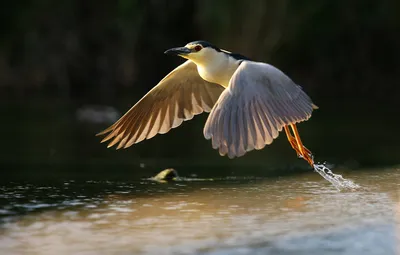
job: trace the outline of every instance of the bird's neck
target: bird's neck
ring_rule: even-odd
[[[196,63],[199,74],[206,81],[219,84],[225,87],[228,87],[230,79],[238,67],[240,62],[234,58],[223,55],[225,56],[216,57],[201,61],[193,61]],[[222,52],[218,54],[223,54]]]

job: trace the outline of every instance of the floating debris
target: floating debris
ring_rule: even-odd
[[[192,178],[180,177],[175,169],[171,168],[169,168],[162,171],[155,176],[148,179],[148,180],[157,181],[155,182],[165,183],[171,181],[214,181],[214,179],[206,178],[208,179],[198,178]]]
[[[179,179],[178,173],[175,169],[171,168],[169,168],[162,171],[155,176],[150,178],[151,180],[159,182],[165,182],[170,181],[177,180],[178,177]]]

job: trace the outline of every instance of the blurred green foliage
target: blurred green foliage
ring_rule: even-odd
[[[376,1],[367,0],[335,1],[255,0],[251,1],[205,0],[173,1],[161,0],[144,1],[138,0],[98,1],[90,0],[77,1],[23,0],[19,1],[6,1],[1,9],[0,70],[0,86],[13,95],[28,95],[32,93],[46,93],[67,98],[81,98],[106,101],[126,92],[141,95],[151,87],[179,61],[162,55],[165,49],[198,39],[208,40],[223,48],[244,54],[256,60],[267,61],[278,66],[306,88],[313,97],[329,98],[333,96],[364,97],[372,96],[382,100],[394,99],[399,90],[396,81],[400,20],[400,3],[394,0]]]

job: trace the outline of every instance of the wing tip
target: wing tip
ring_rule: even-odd
[[[212,137],[212,135],[211,135],[207,133],[207,135],[205,132],[204,136],[206,140],[210,140]]]
[[[114,135],[112,133],[108,135],[99,142],[102,143],[103,143],[113,138],[114,137],[116,136]]]
[[[99,132],[95,134],[95,136],[99,136],[104,135],[112,131],[116,126],[117,122],[115,123],[102,131]]]
[[[111,130],[106,130],[108,129],[104,130],[95,134],[95,136],[101,136],[106,134]]]

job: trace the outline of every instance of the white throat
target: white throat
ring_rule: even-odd
[[[238,67],[240,62],[227,54],[210,49],[205,48],[201,51],[205,51],[201,54],[195,55],[190,58],[197,66],[198,71],[200,76],[206,81],[219,84],[225,87],[228,87],[230,79]]]

